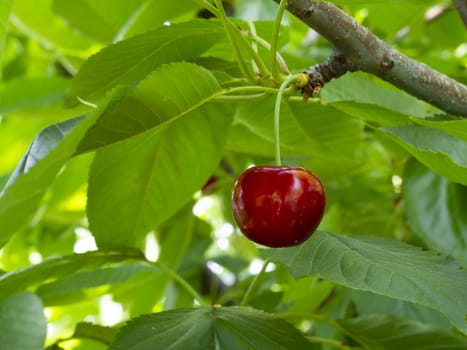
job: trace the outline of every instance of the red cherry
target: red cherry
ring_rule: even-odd
[[[252,241],[270,247],[285,247],[300,244],[310,237],[320,223],[325,208],[325,193],[319,178],[309,171],[300,167],[276,166],[257,166],[248,169],[240,175],[234,186],[232,196],[232,209],[234,217],[241,231]]]

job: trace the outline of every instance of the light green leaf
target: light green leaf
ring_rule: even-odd
[[[35,107],[44,107],[58,102],[62,102],[65,98],[68,85],[68,80],[56,77],[44,77],[42,78],[26,78],[14,80],[0,85],[0,113],[7,113],[14,110]]]
[[[52,4],[53,0],[42,0],[36,3],[32,7],[30,0],[15,0],[13,3],[13,13],[12,22],[18,29],[29,37],[37,41],[44,47],[52,50],[61,54],[88,54],[93,44],[92,41],[82,36],[76,31],[69,27],[65,21],[54,14],[52,10]]]
[[[27,292],[14,295],[0,303],[0,347],[3,349],[10,349],[33,350],[42,349],[46,338],[47,330],[47,323],[43,311],[42,301],[34,294]]]
[[[100,246],[126,246],[134,244],[136,238],[140,238],[172,215],[190,200],[194,194],[214,171],[222,157],[225,138],[231,122],[233,111],[228,109],[222,104],[206,104],[165,127],[150,131],[98,151],[91,170],[88,193],[88,216],[91,230]]]
[[[223,29],[217,22],[211,21],[196,20],[190,22],[161,27],[155,30],[128,39],[107,47],[86,61],[72,81],[69,99],[69,104],[75,104],[77,97],[90,101],[94,101],[106,91],[119,84],[132,84],[144,78],[152,71],[162,64],[177,61],[193,59],[197,57],[223,37]]]
[[[7,38],[8,23],[12,8],[12,0],[0,0],[0,67],[2,62],[3,58],[5,44],[6,36]],[[0,70],[0,79],[1,77],[1,72]],[[1,98],[0,100],[0,107],[1,105]]]
[[[447,179],[432,172],[416,161],[412,160],[406,166],[404,177],[404,190],[406,202],[405,207],[408,222],[414,233],[425,242],[426,246],[452,256],[458,260],[467,269],[467,187],[451,182]]]
[[[112,42],[116,37],[122,26],[128,21],[131,14],[138,10],[145,1],[143,0],[124,1],[106,0],[95,1],[83,0],[53,0],[53,10],[64,19],[73,27],[91,37],[104,42]]]
[[[270,314],[250,309],[228,307],[210,307],[208,308],[180,309],[142,316],[132,320],[123,327],[110,347],[109,350],[141,350],[150,348],[155,350],[199,349],[212,350],[216,349],[229,350],[254,350],[289,349],[310,349],[311,345],[298,330],[285,321]]]
[[[178,62],[163,66],[148,77],[132,92],[118,103],[105,111],[94,126],[87,133],[78,147],[78,153],[96,149],[134,136],[169,123],[187,114],[211,100],[221,92],[221,88],[211,73],[205,69],[194,64],[183,62]]]
[[[391,127],[382,129],[382,131],[394,141],[403,147],[422,163],[437,173],[446,177],[452,181],[467,185],[467,141],[464,141],[446,132],[424,126],[414,125],[405,125],[407,126]]]
[[[392,350],[396,349],[413,350],[463,350],[467,349],[467,339],[459,335],[456,335],[446,330],[440,330],[433,326],[411,321],[393,316],[383,315],[369,315],[351,319],[337,321],[338,323],[349,336],[369,350]]]
[[[41,263],[7,273],[0,276],[0,301],[16,293],[24,290],[29,287],[43,283],[51,279],[63,278],[80,270],[96,268],[108,263],[112,263],[130,260],[144,260],[144,256],[139,251],[127,249],[118,251],[97,251],[80,254],[75,254],[46,260]]]
[[[111,100],[120,98],[121,90],[117,89],[109,97],[106,102],[102,102],[102,107],[96,110],[84,119],[71,131],[65,136],[60,130],[60,124],[51,127],[38,137],[37,143],[32,145],[30,151],[34,150],[34,155],[29,158],[29,151],[18,166],[11,180],[0,194],[0,228],[0,246],[4,245],[7,240],[20,228],[26,224],[31,216],[36,210],[42,197],[53,182],[57,174],[69,158],[73,155],[77,146],[87,130],[95,121]],[[66,121],[65,125],[70,126],[74,121]],[[28,167],[28,162],[32,162],[32,166]]]
[[[132,264],[128,264],[115,267],[109,267],[74,273],[73,275],[63,277],[52,282],[41,285],[35,292],[42,300],[46,306],[66,304],[75,298],[87,297],[84,293],[86,289],[107,285],[111,285],[126,282],[138,273],[149,270],[153,270],[151,267],[136,263]],[[105,293],[104,289],[101,293]]]
[[[463,317],[467,308],[467,297],[464,292],[467,288],[467,273],[455,265],[452,261],[428,251],[396,241],[377,237],[352,237],[318,231],[307,241],[298,247],[261,250],[261,255],[276,262],[281,262],[295,278],[313,275],[335,282],[354,289],[370,291],[382,295],[431,307],[440,311],[459,329],[467,334],[467,323]]]

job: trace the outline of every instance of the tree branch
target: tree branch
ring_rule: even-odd
[[[465,0],[453,0],[455,6],[460,16],[463,21],[465,26],[467,27],[467,1]]]
[[[340,68],[336,70],[336,75],[328,75],[322,82],[323,84],[333,78],[344,74],[343,68],[347,71],[361,70],[375,75],[417,97],[451,114],[467,117],[467,87],[461,83],[431,68],[404,55],[391,47],[358,23],[350,16],[331,3],[306,0],[288,0],[287,10],[297,17],[324,37],[334,45],[335,52],[328,62],[314,67],[308,72],[312,78],[322,71],[323,67],[340,62]],[[328,68],[327,72],[333,73]]]

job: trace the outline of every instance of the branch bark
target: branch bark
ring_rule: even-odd
[[[453,0],[455,6],[460,16],[463,21],[465,26],[467,27],[467,1],[465,0]]]
[[[373,74],[415,96],[449,113],[467,118],[467,86],[431,68],[404,55],[387,44],[373,34],[366,28],[357,23],[353,18],[331,3],[308,0],[288,0],[287,10],[316,31],[334,45],[335,53],[330,57],[331,61],[343,62],[348,72],[359,70]],[[317,67],[319,72],[322,66],[326,66],[326,63]],[[342,69],[338,69],[339,75],[343,74]],[[327,81],[334,77],[329,75]],[[317,76],[316,69],[313,73]]]

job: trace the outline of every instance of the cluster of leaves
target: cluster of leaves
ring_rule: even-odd
[[[467,296],[467,146],[467,121],[448,115],[372,77],[354,72],[328,84],[319,95],[304,102],[297,91],[283,103],[281,117],[281,147],[285,164],[306,166],[321,177],[327,192],[327,210],[319,231],[302,246],[280,249],[259,249],[235,231],[229,208],[230,190],[236,176],[249,165],[271,163],[274,157],[272,117],[278,82],[265,76],[247,80],[239,66],[239,53],[253,77],[258,67],[249,63],[250,47],[232,47],[232,32],[253,47],[258,59],[269,61],[268,42],[277,6],[272,0],[234,2],[235,25],[227,27],[215,19],[204,19],[206,1],[43,0],[32,7],[29,0],[0,0],[0,55],[2,80],[0,84],[0,245],[0,345],[13,349],[235,349],[358,349],[467,349]],[[462,82],[467,82],[466,32],[456,12],[443,1],[348,1],[333,1],[398,49]],[[331,51],[329,44],[291,16],[286,18],[287,25],[281,28],[278,46],[290,70],[296,73],[324,60]],[[213,174],[217,179],[216,192],[206,197],[197,192]],[[440,10],[437,18],[426,18],[426,12],[434,6]],[[274,262],[258,274],[257,263]],[[120,313],[109,314],[109,305],[120,305]]]

